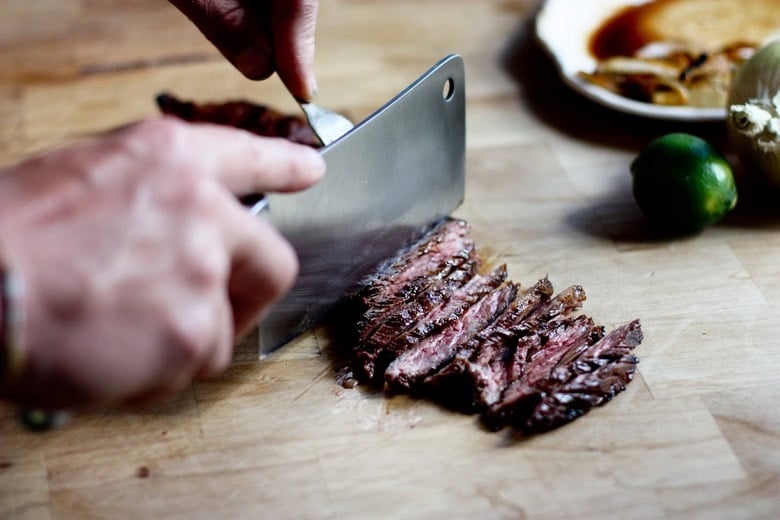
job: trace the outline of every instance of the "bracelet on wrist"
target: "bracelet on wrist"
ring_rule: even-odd
[[[0,387],[12,385],[19,378],[24,370],[26,359],[21,336],[24,321],[23,306],[23,288],[21,279],[17,276],[16,272],[10,265],[1,265],[0,270]]]

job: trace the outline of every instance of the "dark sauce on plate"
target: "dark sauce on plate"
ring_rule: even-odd
[[[644,26],[643,19],[648,16],[650,12],[655,10],[670,0],[656,0],[656,1],[634,6],[629,6],[620,10],[602,24],[593,34],[589,43],[589,51],[596,59],[601,60],[616,56],[631,56],[639,49],[657,39],[657,35]]]

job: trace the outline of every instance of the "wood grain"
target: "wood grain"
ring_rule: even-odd
[[[317,65],[321,103],[359,118],[367,115],[446,53],[459,52],[467,64],[468,128],[467,199],[456,215],[468,220],[485,255],[508,263],[510,278],[527,285],[548,274],[558,289],[578,282],[589,294],[583,310],[608,327],[641,317],[646,339],[635,353],[642,359],[635,382],[611,403],[556,431],[524,441],[483,430],[476,418],[447,411],[427,402],[337,386],[334,350],[323,331],[314,331],[260,364],[252,337],[237,345],[234,365],[220,378],[196,383],[172,402],[152,410],[79,412],[58,430],[35,435],[18,426],[12,405],[0,404],[0,517],[5,518],[446,518],[776,518],[780,505],[780,265],[780,215],[743,198],[736,213],[695,237],[663,241],[649,233],[631,195],[628,164],[650,138],[672,130],[692,131],[723,145],[726,138],[721,124],[691,125],[644,121],[596,107],[566,89],[529,31],[537,0],[413,1],[328,0],[321,8]],[[4,1],[0,8],[0,166],[156,113],[153,96],[164,90],[202,101],[247,98],[293,111],[295,105],[275,78],[258,84],[244,79],[168,4],[158,0]]]

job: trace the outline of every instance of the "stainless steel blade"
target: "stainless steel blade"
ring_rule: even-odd
[[[351,292],[384,261],[415,240],[432,224],[451,213],[463,200],[465,188],[465,79],[462,59],[455,54],[442,60],[394,98],[346,134],[322,150],[328,168],[325,178],[308,190],[292,194],[273,194],[268,196],[269,218],[296,249],[300,263],[299,278],[290,293],[271,308],[260,324],[259,333],[261,358],[312,326],[340,299]]]

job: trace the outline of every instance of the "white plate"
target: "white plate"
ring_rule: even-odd
[[[640,116],[659,119],[687,121],[712,121],[725,120],[726,108],[702,108],[698,107],[654,105],[629,99],[592,84],[579,77],[579,71],[594,71],[597,63],[588,48],[591,37],[601,25],[620,9],[629,6],[643,4],[651,0],[546,0],[536,19],[536,32],[539,39],[555,60],[564,81],[573,89],[590,99],[613,109]]]

